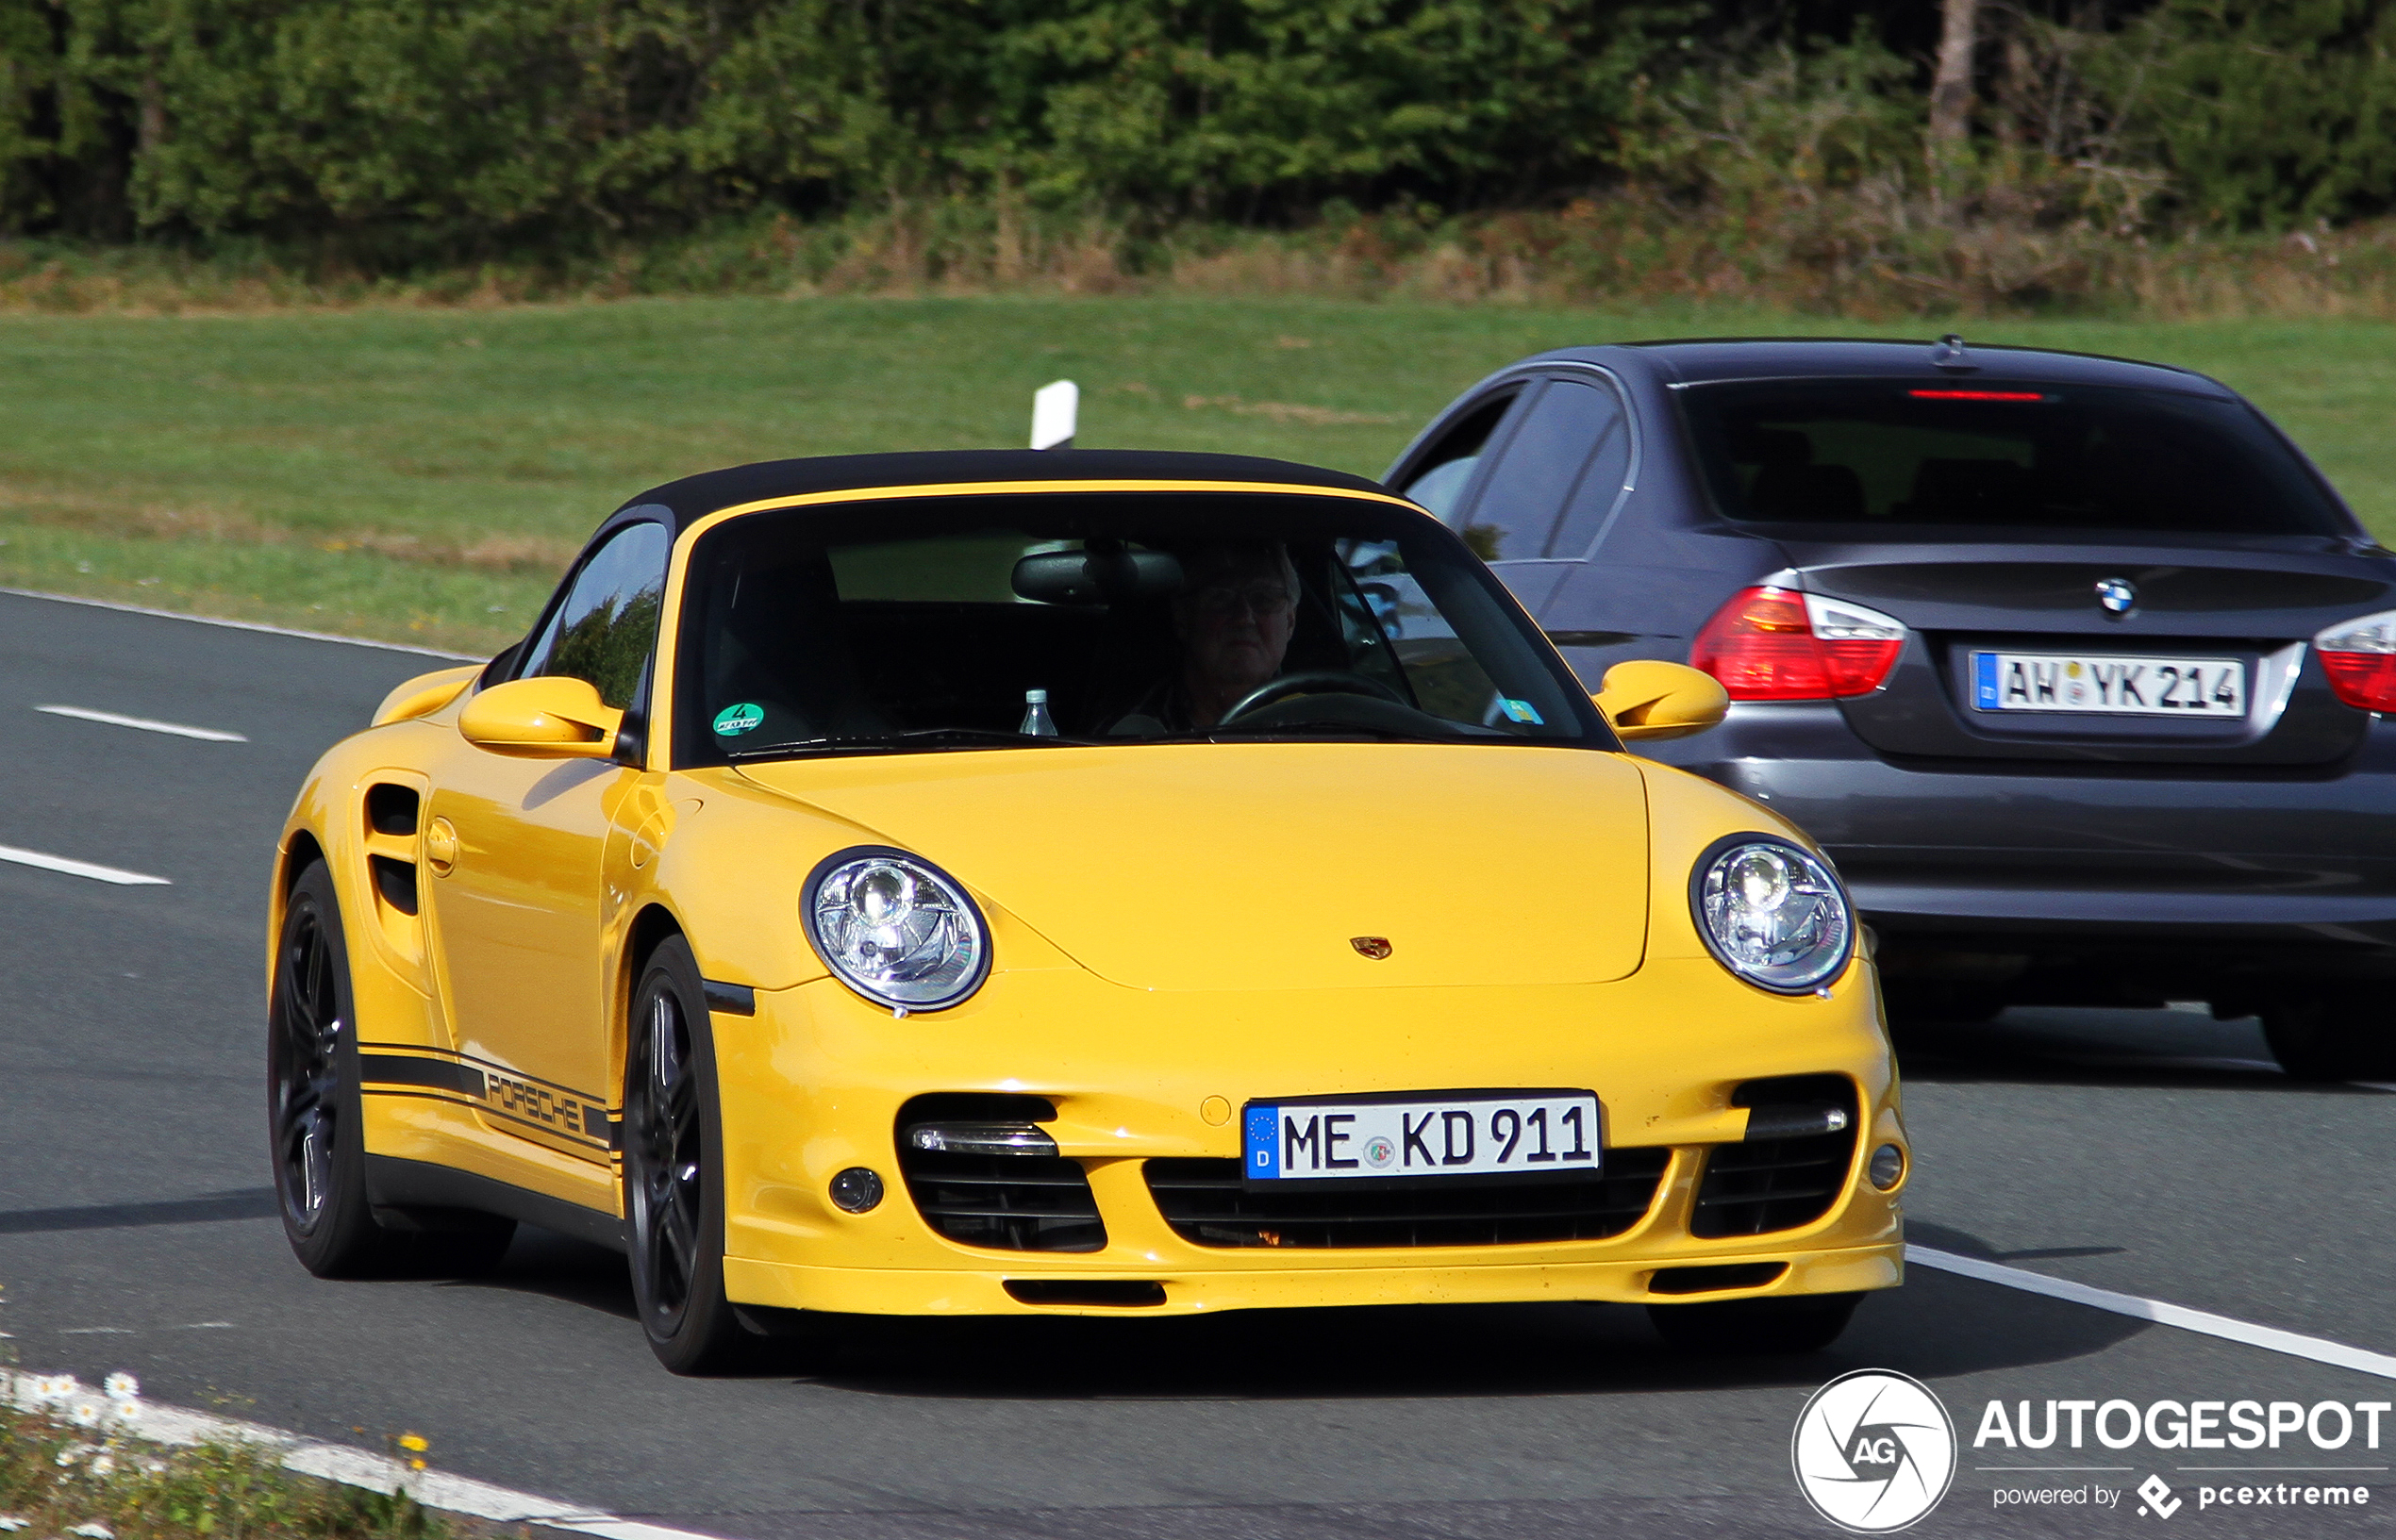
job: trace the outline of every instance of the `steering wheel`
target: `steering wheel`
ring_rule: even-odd
[[[1410,706],[1396,691],[1379,681],[1345,671],[1307,671],[1277,676],[1247,694],[1230,707],[1218,721],[1217,726],[1225,726],[1291,697],[1312,694],[1336,694],[1373,697],[1402,706]]]

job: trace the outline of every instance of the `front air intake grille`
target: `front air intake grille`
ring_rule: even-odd
[[[1146,1281],[1007,1280],[1003,1285],[1007,1293],[1021,1303],[1047,1305],[1121,1308],[1143,1308],[1160,1306],[1168,1301],[1163,1283]]]
[[[1702,1238],[1756,1234],[1804,1226],[1827,1214],[1847,1184],[1856,1140],[1855,1094],[1853,1083],[1839,1076],[1798,1076],[1746,1083],[1732,1097],[1732,1105],[1772,1110],[1784,1125],[1793,1118],[1794,1109],[1812,1108],[1844,1113],[1836,1132],[1715,1146],[1708,1153],[1690,1217],[1690,1234]]]
[[[1204,1247],[1335,1249],[1512,1245],[1606,1238],[1622,1234],[1647,1213],[1670,1156],[1663,1147],[1606,1150],[1604,1171],[1596,1181],[1482,1183],[1467,1179],[1397,1186],[1366,1178],[1325,1186],[1245,1188],[1237,1159],[1156,1159],[1146,1162],[1147,1183],[1163,1217],[1181,1238]]]
[[[1789,1270],[1786,1263],[1758,1263],[1684,1267],[1658,1269],[1650,1280],[1649,1292],[1660,1295],[1685,1295],[1757,1287],[1775,1282]]]
[[[897,1122],[899,1165],[914,1205],[936,1233],[958,1244],[1016,1251],[1096,1251],[1106,1247],[1106,1232],[1083,1167],[1074,1159],[1042,1154],[970,1155],[911,1148],[904,1135],[914,1125],[938,1122],[1037,1122],[1055,1119],[1055,1107],[1043,1099],[1029,1096],[960,1094],[916,1097],[902,1108]]]

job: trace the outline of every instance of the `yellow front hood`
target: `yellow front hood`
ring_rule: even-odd
[[[1364,744],[1198,744],[975,752],[826,758],[743,766],[746,776],[934,861],[1102,977],[1136,988],[1173,990],[1589,983],[1619,979],[1637,969],[1644,950],[1648,836],[1643,778],[1616,754],[1555,748]],[[1391,955],[1373,961],[1351,943],[1353,937],[1386,937]]]

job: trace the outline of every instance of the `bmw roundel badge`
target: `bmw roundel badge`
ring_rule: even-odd
[[[2124,615],[2134,607],[2138,599],[2138,589],[2128,579],[2118,577],[2106,577],[2097,581],[2094,587],[2099,603],[2105,610],[2113,615]]]

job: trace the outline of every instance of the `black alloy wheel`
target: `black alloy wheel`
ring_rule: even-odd
[[[2387,1006],[2385,993],[2363,986],[2343,989],[2288,986],[2269,997],[2259,1012],[2264,1036],[2285,1072],[2292,1079],[2319,1083],[2380,1080],[2396,1077],[2396,1019]]]
[[[329,870],[320,860],[304,870],[288,897],[270,1002],[268,1072],[270,1134],[279,1212],[292,1250],[312,1274],[325,1278],[403,1275],[467,1276],[489,1269],[506,1250],[515,1227],[507,1219],[466,1212],[391,1213],[395,1228],[379,1223],[366,1184],[363,1121],[358,1087],[354,997],[342,925]]]
[[[1648,1308],[1652,1324],[1669,1346],[1687,1354],[1764,1356],[1812,1353],[1827,1347],[1842,1333],[1863,1297],[1859,1292],[1670,1304],[1651,1303]]]
[[[635,1300],[648,1342],[664,1367],[680,1375],[715,1373],[728,1366],[740,1353],[744,1330],[724,1296],[723,1278],[724,1216],[720,1134],[710,1029],[697,967],[686,941],[677,936],[661,942],[649,958],[634,996],[624,1086],[624,1156]]]
[[[286,1235],[302,1264],[320,1278],[374,1271],[388,1238],[374,1223],[364,1191],[361,1159],[350,1156],[358,1136],[356,1095],[342,1068],[354,1055],[347,1026],[350,1015],[345,948],[328,870],[320,861],[307,869],[289,895],[270,1006],[269,1085],[271,1132],[275,1184]]]

